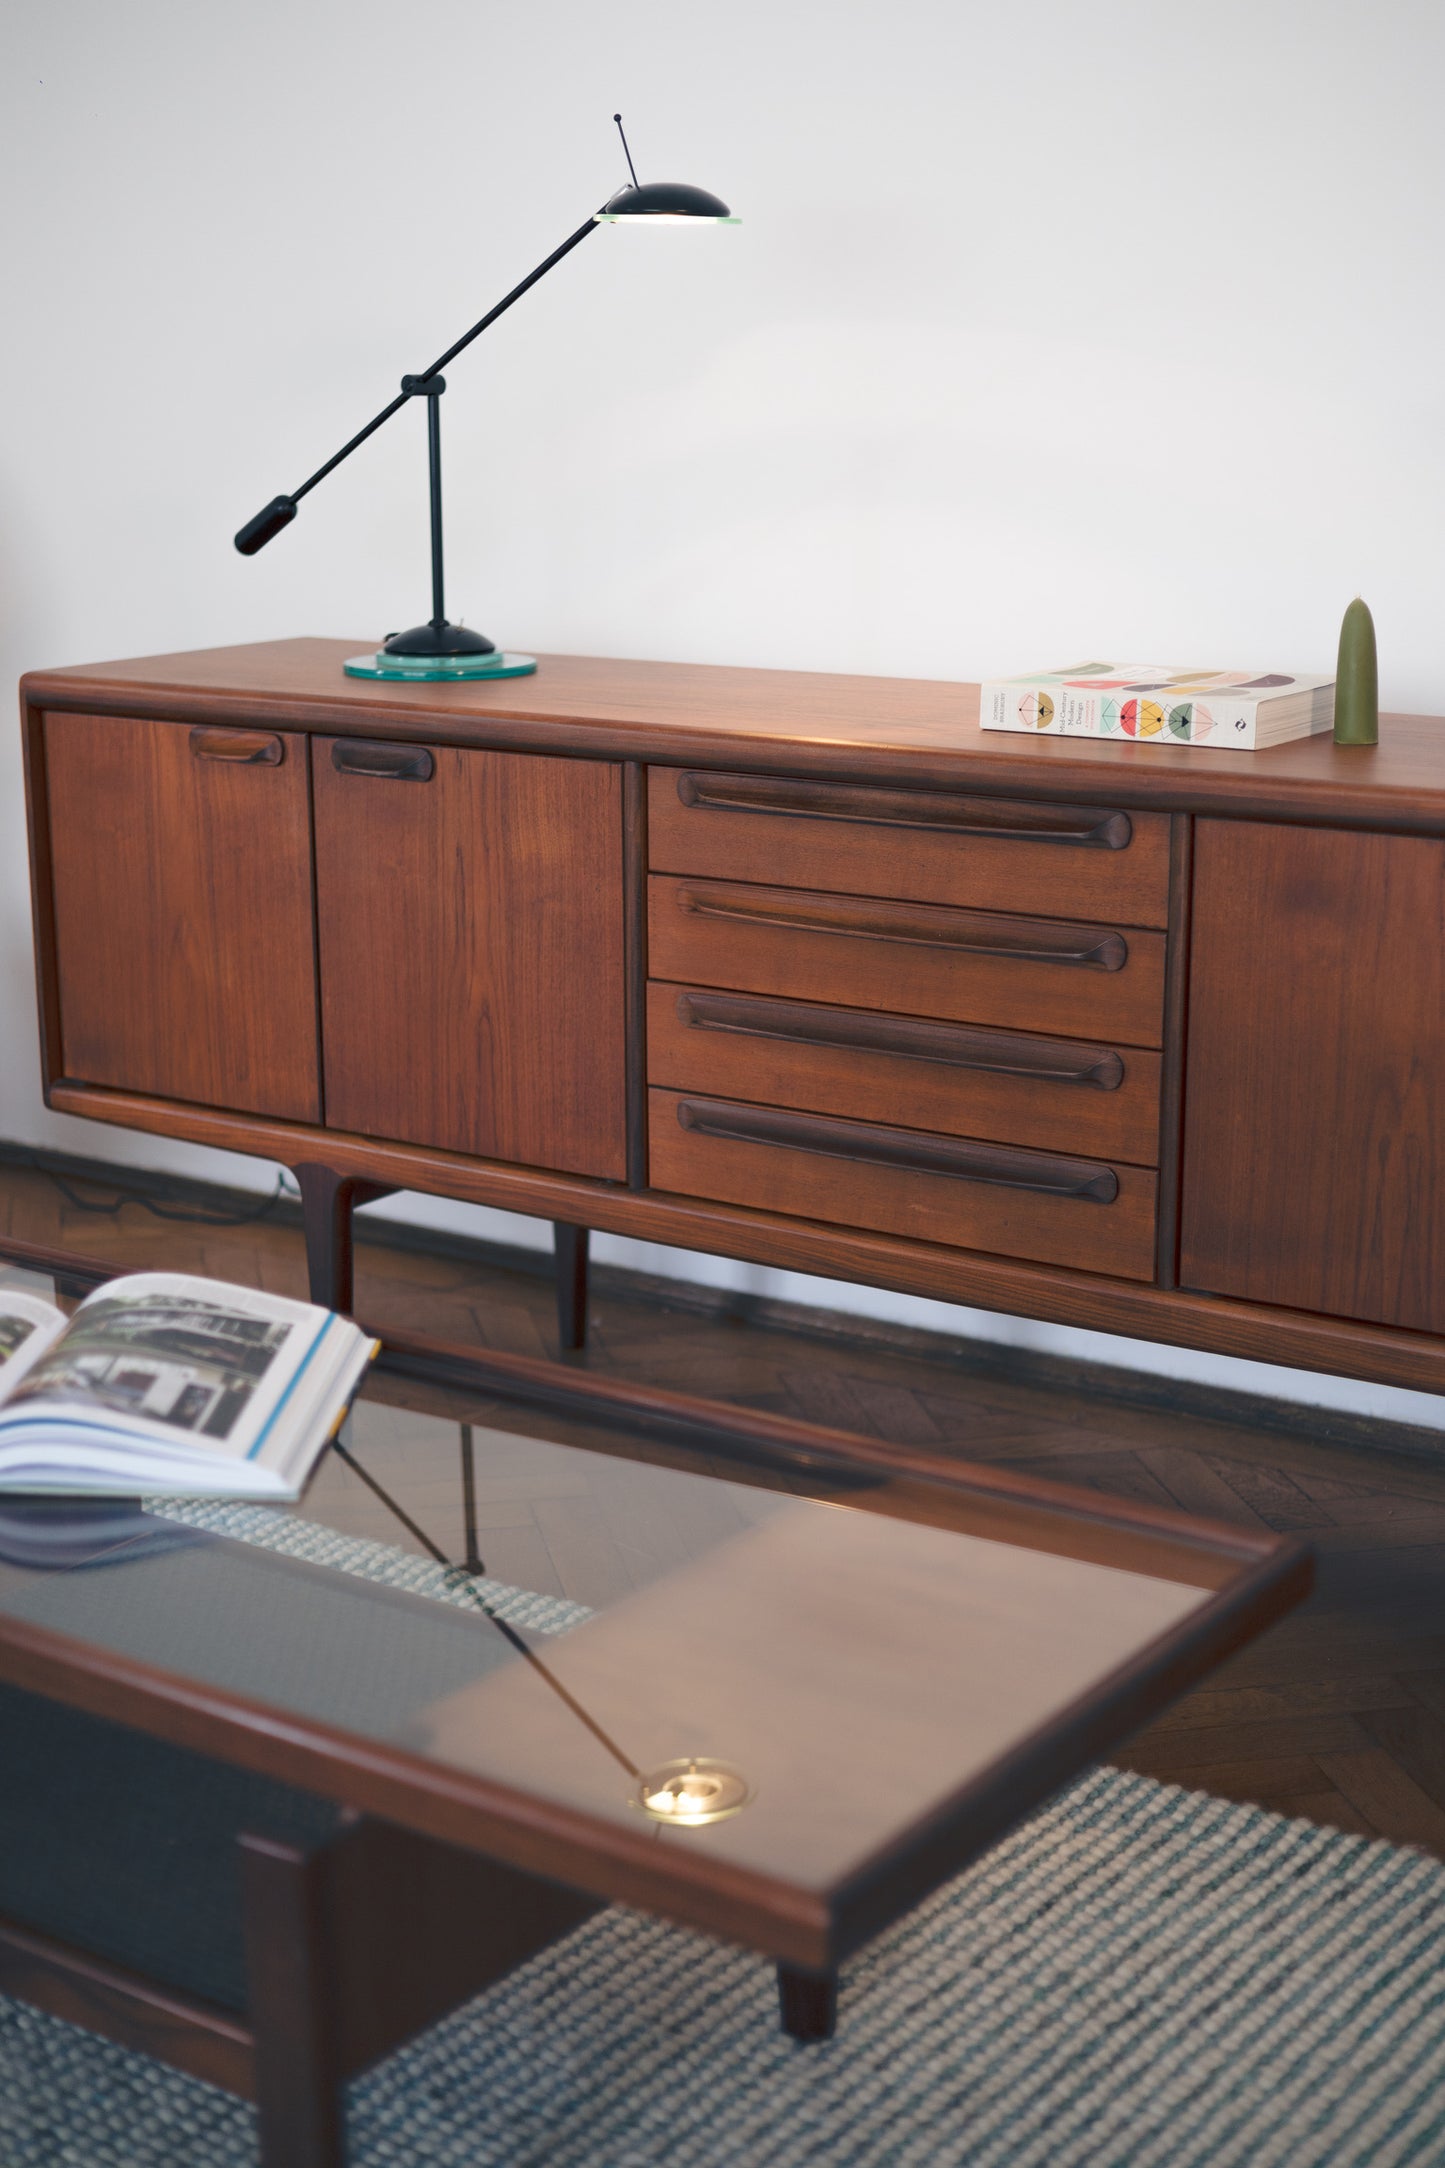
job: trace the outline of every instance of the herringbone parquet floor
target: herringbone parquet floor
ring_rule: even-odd
[[[1036,1365],[972,1367],[947,1348],[817,1332],[681,1300],[597,1275],[587,1364],[596,1369],[1201,1512],[1219,1520],[1306,1534],[1318,1551],[1318,1586],[1311,1602],[1137,1737],[1118,1759],[1139,1771],[1344,1827],[1417,1843],[1445,1857],[1445,1435],[1439,1459],[1203,1416],[1184,1405],[1143,1407],[1111,1397],[1081,1376],[1041,1383]],[[157,1219],[133,1197],[111,1213],[82,1209],[118,1199],[106,1180],[68,1177],[69,1198],[37,1167],[0,1162],[0,1228],[25,1239],[100,1255],[128,1268],[190,1269],[304,1295],[300,1231],[273,1218],[234,1227]],[[550,1278],[510,1258],[403,1247],[373,1238],[358,1249],[357,1313],[442,1338],[550,1357],[557,1350]],[[483,1542],[503,1543],[495,1571],[515,1558],[514,1577],[580,1594],[607,1559],[577,1555],[577,1529],[555,1502],[514,1498]],[[386,1460],[386,1479],[418,1516],[456,1543],[456,1466],[399,1449]],[[402,1540],[358,1482],[334,1463],[325,1472],[328,1518],[350,1517],[357,1531]],[[168,1187],[163,1196],[177,1210],[212,1207],[218,1200]]]

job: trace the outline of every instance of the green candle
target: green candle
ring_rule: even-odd
[[[1378,675],[1375,631],[1371,614],[1364,601],[1357,596],[1346,609],[1341,628],[1338,653],[1334,716],[1334,741],[1341,745],[1375,745],[1378,741]]]

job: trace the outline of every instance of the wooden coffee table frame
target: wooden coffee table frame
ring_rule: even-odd
[[[1212,1525],[1182,1515],[671,1392],[615,1383],[530,1358],[459,1351],[394,1333],[379,1366],[389,1372],[622,1431],[675,1466],[730,1453],[744,1475],[759,1464],[807,1478],[867,1469],[967,1504],[1004,1530],[1053,1525],[1096,1560],[1141,1569],[1192,1562],[1219,1582],[1212,1600],[823,1894],[681,1847],[659,1847],[651,1834],[224,1691],[19,1620],[0,1618],[0,1681],[341,1803],[351,1812],[337,1841],[309,1854],[259,1837],[242,1837],[250,2012],[243,2022],[0,1919],[0,1989],[258,2101],[266,2168],[342,2160],[342,2081],[608,1902],[623,1902],[755,1950],[778,1962],[783,2026],[799,2038],[824,2038],[833,2028],[837,1964],[962,1867],[1081,1768],[1122,1739],[1301,1599],[1312,1583],[1312,1554],[1298,1541]]]

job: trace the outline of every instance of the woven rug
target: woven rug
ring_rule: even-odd
[[[287,1511],[255,1504],[166,1498],[142,1500],[145,1510],[155,1516],[473,1611],[477,1600],[512,1625],[544,1633],[559,1633],[593,1615],[587,1607],[560,1597],[535,1594],[482,1574],[471,1576],[458,1567],[446,1568],[429,1558],[369,1539],[344,1534]]]
[[[348,2096],[349,2154],[357,2168],[715,2168],[817,2163],[832,2168],[1149,2168],[1313,2168],[1445,2161],[1445,1867],[1412,1852],[1103,1769],[1089,1773],[845,1968],[838,2037],[824,2046],[798,2047],[778,2033],[772,1970],[759,1960],[619,1909],[601,1915],[357,2081]],[[240,2168],[256,2159],[251,2111],[227,2096],[0,1997],[0,2159],[6,2168]],[[228,1524],[208,1507],[206,1525],[281,1549],[323,1540],[289,1515]],[[378,1579],[416,1568],[403,1554],[363,1545]]]

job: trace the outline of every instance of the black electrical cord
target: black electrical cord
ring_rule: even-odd
[[[275,1190],[255,1207],[232,1213],[170,1205],[136,1192],[122,1192],[110,1201],[89,1200],[81,1196],[63,1176],[51,1169],[42,1169],[46,1176],[72,1209],[86,1214],[117,1217],[127,1204],[135,1204],[159,1219],[170,1222],[203,1226],[228,1227],[252,1224],[269,1215],[289,1194],[284,1173],[278,1175]]]

